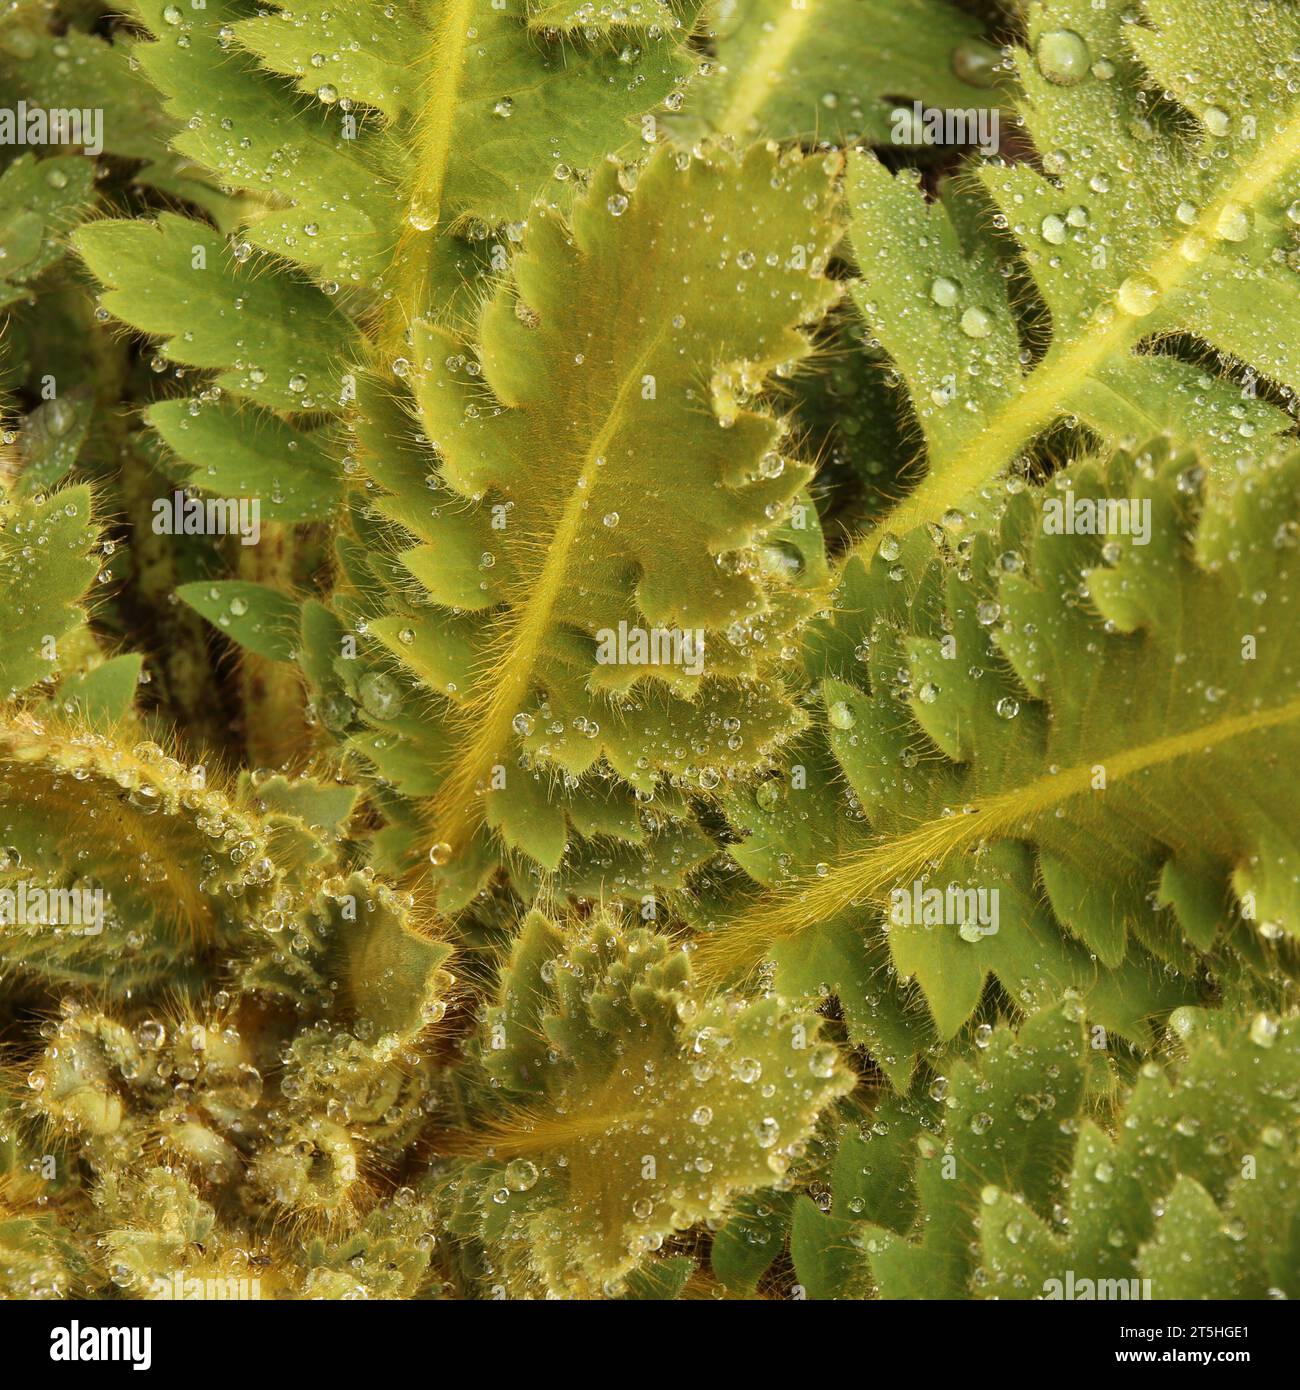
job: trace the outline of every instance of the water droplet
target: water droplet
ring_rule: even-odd
[[[415,195],[408,208],[407,222],[414,229],[421,232],[431,232],[438,223],[438,208],[435,202],[424,195]]]
[[[758,472],[760,477],[767,479],[774,479],[780,477],[784,470],[785,462],[782,456],[776,451],[770,450],[763,454],[759,461]]]
[[[938,277],[933,280],[930,290],[930,296],[933,302],[941,307],[952,307],[957,303],[960,291],[957,283],[945,277]]]
[[[1219,239],[1235,243],[1243,242],[1249,237],[1252,224],[1250,211],[1239,203],[1230,201],[1225,205],[1220,213],[1215,226],[1215,234]]]
[[[390,719],[400,713],[403,706],[402,690],[393,678],[384,672],[371,671],[362,676],[358,684],[358,694],[363,708],[373,717],[379,719]]]
[[[760,783],[755,792],[755,801],[759,808],[765,811],[772,811],[784,800],[785,790],[782,782],[774,778]]]
[[[993,326],[992,317],[983,309],[973,305],[963,313],[960,322],[960,326],[963,333],[972,338],[985,338],[991,334]]]
[[[825,1079],[831,1078],[836,1072],[838,1065],[838,1054],[834,1046],[827,1044],[823,1044],[813,1049],[809,1062],[809,1068],[814,1076]]]
[[[1062,29],[1045,32],[1039,39],[1035,51],[1036,64],[1041,74],[1049,81],[1057,85],[1070,86],[1079,84],[1089,75],[1092,61],[1090,49],[1085,39],[1073,30]]]
[[[1249,1035],[1251,1041],[1257,1046],[1263,1048],[1272,1048],[1279,1033],[1279,1026],[1276,1020],[1264,1012],[1256,1015],[1250,1026]]]
[[[540,1173],[534,1163],[526,1159],[514,1159],[505,1168],[504,1179],[507,1187],[516,1192],[528,1191],[537,1183]]]
[[[1198,233],[1192,233],[1182,239],[1178,248],[1180,256],[1190,264],[1198,264],[1206,258],[1210,251],[1210,244],[1206,238]]]
[[[776,1143],[781,1129],[776,1119],[772,1117],[766,1117],[753,1125],[753,1132],[761,1149],[771,1149]]]
[[[1142,317],[1152,312],[1157,305],[1159,298],[1159,287],[1155,280],[1148,276],[1140,274],[1125,279],[1120,286],[1116,297],[1119,308],[1126,314],[1135,317]]]
[[[1066,221],[1058,215],[1050,214],[1042,220],[1040,229],[1043,239],[1050,244],[1059,246],[1065,244],[1068,234]]]
[[[856,723],[856,716],[850,705],[843,701],[836,701],[828,707],[828,721],[832,727],[841,730],[847,730],[853,728]]]
[[[65,399],[57,398],[48,405],[45,422],[47,430],[50,434],[59,437],[67,434],[75,421],[75,412]]]
[[[992,87],[996,83],[998,66],[1002,55],[996,47],[979,39],[969,37],[957,44],[952,51],[950,61],[953,73],[961,80],[973,86],[984,88]]]

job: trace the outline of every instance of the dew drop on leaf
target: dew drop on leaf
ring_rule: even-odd
[[[1118,306],[1126,314],[1133,317],[1142,317],[1152,312],[1159,301],[1159,285],[1149,276],[1140,274],[1128,277],[1121,283],[1116,296]]]
[[[1046,32],[1040,36],[1035,49],[1035,58],[1038,69],[1047,80],[1057,85],[1072,86],[1081,83],[1089,76],[1092,58],[1088,42],[1074,30],[1060,29]]]
[[[930,290],[930,296],[933,302],[941,307],[953,307],[957,302],[959,294],[959,287],[956,282],[945,277],[938,277],[933,280]]]
[[[829,706],[827,715],[829,723],[836,729],[845,730],[853,728],[856,723],[856,716],[850,705],[843,701],[837,701]]]

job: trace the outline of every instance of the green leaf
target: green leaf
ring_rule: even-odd
[[[876,556],[869,571],[850,566],[841,618],[846,648],[868,652],[869,695],[856,656],[823,686],[829,741],[869,827],[850,821],[857,844],[820,866],[795,865],[789,883],[701,945],[705,970],[731,970],[787,942],[796,953],[809,927],[847,915],[870,942],[883,930],[898,974],[916,978],[941,1037],[952,1037],[973,1013],[991,972],[1021,1008],[1031,1009],[1068,987],[1079,989],[1098,1022],[1139,1042],[1148,1040],[1149,1017],[1191,999],[1206,965],[1233,988],[1243,971],[1261,981],[1295,969],[1295,842],[1276,817],[1294,798],[1287,770],[1300,748],[1300,682],[1290,644],[1276,637],[1296,596],[1294,532],[1300,458],[1290,454],[1244,472],[1236,488],[1196,501],[1204,472],[1193,458],[1160,447],[1066,470],[1044,489],[1018,492],[987,532],[975,517],[956,564],[921,535],[905,555]],[[1058,534],[1063,509],[1100,518],[1113,500],[1135,524],[1122,535]],[[933,916],[916,910],[922,892],[941,901]],[[1249,783],[1260,796],[1244,804],[1234,790]]]
[[[1295,1023],[1260,1015],[1254,1020],[1206,1019],[1189,1040],[1186,1054],[1166,1072],[1150,1063],[1116,1109],[1112,1137],[1088,1119],[1080,1120],[1072,1166],[1062,1179],[1061,1208],[1053,1214],[1024,1199],[1008,1181],[983,1195],[980,1226],[981,1268],[974,1285],[978,1296],[1009,1298],[1257,1299],[1295,1296],[1300,1219],[1294,1139],[1297,1121],[1296,1089],[1300,1076],[1300,1036]]]
[[[705,791],[757,764],[804,722],[774,670],[775,646],[809,616],[826,572],[821,537],[801,489],[811,470],[783,453],[784,423],[758,400],[746,405],[774,369],[794,366],[809,352],[801,327],[816,320],[838,293],[821,272],[838,233],[837,197],[820,161],[787,160],[760,148],[741,161],[720,153],[681,165],[667,150],[652,161],[629,196],[606,165],[567,223],[541,204],[533,212],[524,250],[467,337],[417,322],[411,380],[422,427],[438,458],[401,440],[401,423],[382,399],[362,399],[361,462],[386,493],[373,508],[412,537],[393,557],[366,558],[368,581],[388,587],[390,612],[364,615],[370,632],[414,683],[442,693],[434,709],[455,733],[433,806],[437,838],[453,865],[477,854],[490,833],[553,872],[577,822],[610,816],[567,806],[548,789],[558,773],[577,803],[626,801],[669,776]],[[647,649],[618,648],[620,625]],[[678,508],[672,528],[662,525],[665,506]]]
[[[605,3],[597,4],[589,0],[526,0],[529,23],[533,30],[544,34],[558,32],[567,33],[580,32],[589,37],[595,33],[627,34],[639,31],[680,28],[683,22],[675,11],[694,12],[700,7],[685,0],[647,0],[635,6],[613,6]]]
[[[718,5],[706,31],[717,49],[708,74],[691,87],[683,115],[672,122],[674,131],[691,140],[705,133],[728,134],[747,141],[768,138],[781,140],[894,142],[901,123],[893,115],[902,106],[910,131],[913,101],[928,107],[965,109],[989,104],[1000,56],[996,48],[979,38],[981,26],[946,0],[756,0],[754,4]]]
[[[39,160],[34,154],[23,154],[7,166],[0,178],[0,283],[0,304],[9,296],[8,285],[27,285],[63,256],[65,234],[88,213],[93,204],[94,162],[73,154]]]
[[[739,1199],[732,1214],[715,1236],[711,1247],[710,1260],[713,1274],[732,1293],[743,1296],[752,1294],[763,1275],[782,1252],[789,1224],[793,1195],[779,1192],[767,1192]]]
[[[1060,1194],[1071,1145],[1065,1122],[1078,1113],[1085,1093],[1084,1046],[1077,1000],[1032,1015],[1015,1035],[1008,1028],[995,1031],[979,1067],[958,1061],[946,1078],[945,1125],[941,1134],[914,1128],[915,1162],[914,1177],[920,1208],[914,1231],[901,1233],[870,1221],[863,1223],[854,1241],[880,1298],[949,1299],[969,1296],[976,1269],[972,1248],[988,1219],[981,1211],[1001,1187],[1019,1192],[1033,1211],[1049,1211]]]
[[[927,475],[863,546],[868,555],[884,534],[939,520],[1014,461],[1041,433],[1065,417],[1077,417],[1111,443],[1170,430],[1200,450],[1219,476],[1230,479],[1238,457],[1259,455],[1290,422],[1285,412],[1161,345],[1188,336],[1292,394],[1300,387],[1300,367],[1289,328],[1300,305],[1300,284],[1288,260],[1296,238],[1288,210],[1300,196],[1300,99],[1276,86],[1275,69],[1300,42],[1300,15],[1289,5],[1261,10],[1247,0],[1214,0],[1192,8],[1172,0],[1098,8],[1088,0],[1056,0],[1027,6],[1025,43],[1016,58],[1022,92],[1017,111],[1043,162],[994,160],[929,204],[908,173],[892,175],[870,155],[854,157],[850,178],[860,308],[907,384],[929,458]],[[1007,229],[1046,314],[1022,323],[999,262],[1003,253],[986,231],[990,216]],[[1150,88],[1168,95],[1152,106]]]
[[[184,484],[216,496],[258,498],[263,519],[269,523],[329,520],[341,503],[342,478],[324,430],[302,430],[264,411],[227,402],[205,403],[171,400],[155,403],[145,416],[171,449],[192,469]]]
[[[855,1083],[832,1045],[819,1041],[817,1016],[792,1009],[776,996],[752,1000],[700,994],[691,984],[688,956],[664,937],[642,928],[628,929],[611,913],[562,932],[534,914],[502,976],[498,1005],[488,1015],[482,1056],[485,1069],[510,1096],[513,1107],[485,1116],[493,1157],[474,1170],[483,1236],[496,1252],[502,1279],[518,1294],[548,1291],[570,1298],[615,1291],[672,1232],[725,1215],[734,1199],[775,1184],[822,1111]]]
[[[298,605],[287,596],[265,585],[235,580],[182,584],[175,589],[178,597],[236,642],[258,655],[281,661],[294,659],[299,613]]]
[[[866,1280],[861,1253],[853,1241],[855,1222],[821,1211],[811,1197],[801,1195],[795,1200],[791,1237],[791,1253],[799,1286],[805,1298],[813,1300],[859,1299],[865,1290]]]
[[[343,982],[351,1012],[394,1048],[415,1038],[436,1015],[435,1005],[451,980],[443,967],[452,950],[448,944],[423,936],[407,922],[395,895],[354,874],[349,880],[328,890],[327,898],[334,943],[323,967],[329,978]]]
[[[42,16],[28,19],[20,14],[11,16],[4,47],[0,47],[0,90],[24,100],[29,108],[99,112],[99,129],[82,130],[88,136],[98,135],[105,152],[126,159],[153,159],[161,157],[174,125],[157,107],[148,83],[137,72],[131,62],[133,44],[119,33],[113,42],[66,23],[53,33]],[[77,157],[90,177],[95,169],[89,159]]]
[[[635,1272],[628,1280],[629,1293],[625,1297],[631,1300],[646,1301],[672,1301],[680,1296],[694,1270],[695,1261],[687,1256],[677,1256],[653,1261]]]
[[[683,22],[641,34],[636,45],[613,46],[603,37],[530,31],[526,1],[453,0],[423,9],[361,0],[344,8],[316,3],[247,16],[245,7],[218,0],[170,25],[162,0],[139,0],[135,8],[159,41],[141,48],[140,64],[165,95],[168,111],[185,125],[174,147],[209,168],[222,183],[262,193],[269,183],[286,209],[257,216],[246,231],[251,243],[339,282],[382,275],[396,291],[408,318],[425,311],[430,272],[440,273],[449,230],[474,217],[489,226],[522,218],[545,184],[635,145],[640,116],[654,109],[694,69]]]
[[[906,1091],[919,1056],[931,1038],[923,1004],[913,987],[898,979],[884,942],[865,939],[852,912],[822,923],[815,932],[773,944],[774,985],[789,997],[835,995],[839,1000],[850,1040],[866,1047],[895,1087]],[[858,829],[855,803],[843,801],[842,773],[821,734],[809,734],[794,744],[775,773],[751,787],[734,787],[723,800],[729,820],[746,837],[729,847],[730,858],[767,889],[782,886],[792,865],[829,865],[856,848]]]
[[[316,287],[286,275],[266,275],[251,260],[241,264],[230,244],[207,225],[166,212],[156,222],[105,220],[82,227],[74,237],[75,246],[95,275],[109,287],[102,297],[103,306],[141,332],[161,338],[160,352],[173,361],[218,372],[218,385],[253,402],[283,411],[334,410],[340,401],[341,355],[352,334],[348,321]]]
[[[96,537],[91,515],[90,489],[79,487],[50,494],[38,502],[0,495],[0,609],[6,614],[0,644],[0,693],[11,700],[44,677],[58,674],[66,659],[64,649],[85,618],[80,607],[99,566],[90,551]]]
[[[59,696],[60,702],[75,704],[81,717],[87,724],[111,726],[124,719],[133,705],[144,659],[138,654],[126,654],[105,661],[86,672],[70,676],[60,684]]]
[[[94,411],[94,403],[89,391],[77,390],[44,402],[27,416],[21,435],[21,450],[23,461],[22,486],[29,491],[44,491],[58,484],[76,464],[91,427]]]
[[[353,814],[358,798],[358,789],[352,786],[319,783],[306,778],[290,779],[280,776],[248,775],[248,786],[255,794],[256,803],[260,808],[293,816],[309,827],[328,832],[340,832]]]
[[[276,927],[246,935],[243,944],[268,943],[315,897],[312,885],[299,882],[302,871],[327,853],[316,841],[303,845],[304,828],[207,783],[204,767],[187,768],[156,744],[85,725],[43,710],[39,719],[15,715],[11,707],[0,727],[0,777],[5,804],[0,876],[11,890],[17,881],[102,895],[81,901],[81,919],[57,929],[37,918],[0,923],[0,956],[7,971],[19,971],[70,985],[89,984],[111,999],[160,985],[181,995],[203,978],[208,951],[228,952],[248,924],[275,913]],[[86,834],[87,806],[113,819],[112,833]],[[226,853],[212,853],[212,829],[231,836]],[[306,969],[310,962],[295,957],[294,966]]]

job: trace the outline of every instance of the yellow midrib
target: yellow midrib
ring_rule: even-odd
[[[1230,203],[1253,209],[1262,194],[1300,158],[1300,110],[1281,133],[1199,217],[1194,225],[1182,230],[1148,270],[1134,273],[1149,274],[1160,291],[1151,313],[1134,319],[1111,304],[1115,318],[1096,332],[1063,345],[1059,338],[1016,396],[991,417],[974,442],[932,455],[929,472],[918,488],[896,506],[845,556],[870,560],[884,534],[902,534],[927,521],[935,521],[989,480],[1061,412],[1063,403],[1077,383],[1091,376],[1105,360],[1137,345],[1171,293],[1200,265],[1184,258],[1178,248],[1192,235],[1213,243],[1220,218]]]
[[[633,1129],[653,1119],[659,1104],[640,1101],[628,1091],[626,1077],[642,1074],[645,1064],[659,1065],[674,1049],[670,1040],[660,1038],[653,1028],[621,1057],[619,1065],[595,1080],[589,1077],[578,1107],[555,1108],[556,1097],[548,1095],[543,1108],[521,1104],[508,1109],[483,1131],[454,1138],[482,1156],[490,1150],[495,1157],[506,1158],[532,1153],[593,1138],[608,1137],[615,1131]],[[533,1037],[545,1042],[545,1033],[533,1028]]]
[[[663,333],[655,333],[625,372],[599,431],[590,442],[546,552],[544,564],[524,603],[514,614],[509,636],[480,683],[487,693],[467,710],[472,729],[434,803],[435,832],[454,855],[461,852],[481,817],[482,799],[477,790],[508,744],[513,717],[522,710],[534,684],[537,662],[552,625],[554,610],[565,584],[582,523],[593,498],[600,471],[600,462],[623,422],[629,399],[639,390],[642,374]]]
[[[744,135],[748,133],[749,124],[771,92],[770,73],[782,72],[809,23],[819,0],[804,0],[803,8],[795,8],[794,0],[786,0],[787,9],[760,41],[753,55],[745,64],[735,83],[730,101],[717,120],[717,129],[724,134]]]
[[[885,895],[890,888],[915,878],[928,862],[946,857],[985,838],[1025,833],[1029,824],[1079,794],[1092,792],[1093,763],[1067,768],[1056,774],[992,796],[969,814],[933,819],[906,833],[855,852],[824,877],[803,880],[777,894],[770,895],[713,938],[702,940],[696,954],[696,969],[700,979],[718,979],[756,963],[771,946],[827,919],[849,906]],[[1096,759],[1104,764],[1108,787],[1144,770],[1216,747],[1228,741],[1300,720],[1300,698],[1276,707],[1233,717]]]
[[[421,60],[428,74],[423,84],[426,93],[412,124],[412,143],[415,151],[414,172],[406,190],[406,204],[401,216],[417,203],[438,219],[432,230],[420,232],[405,220],[394,256],[396,270],[393,300],[384,320],[380,346],[390,356],[396,353],[408,324],[422,313],[433,238],[443,233],[442,201],[450,157],[458,93],[465,66],[465,55],[477,0],[446,0],[437,18],[424,21],[430,33]]]
[[[84,794],[67,789],[68,752],[75,747],[76,734],[55,730],[37,737],[7,721],[0,725],[0,767],[7,768],[7,779],[15,786],[14,804],[28,804],[43,811],[51,824],[55,824],[54,812],[62,811],[67,822],[81,826],[80,843],[94,842],[103,830],[97,831]],[[155,865],[162,864],[166,877],[158,884],[160,895],[171,894],[169,910],[178,924],[198,942],[210,938],[216,928],[216,918],[209,901],[196,887],[191,863],[182,852],[181,837],[171,814],[149,816],[127,802],[115,807],[117,841],[146,846]],[[157,786],[152,773],[130,757],[125,766],[145,771],[142,781]],[[107,780],[109,773],[97,759],[92,766],[95,778]],[[187,830],[193,828],[183,821],[179,823]]]

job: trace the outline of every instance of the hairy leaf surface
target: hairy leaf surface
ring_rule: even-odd
[[[448,747],[433,805],[433,835],[443,859],[461,859],[486,822],[511,846],[556,869],[568,838],[563,811],[516,771],[522,757],[572,781],[594,772],[650,795],[661,776],[702,791],[756,763],[803,722],[772,670],[786,637],[810,612],[826,571],[815,515],[797,500],[810,470],[782,454],[784,424],[754,397],[774,369],[794,367],[809,349],[800,327],[817,319],[838,293],[821,272],[838,230],[835,194],[821,165],[759,151],[738,162],[722,154],[680,167],[668,152],[652,163],[629,198],[610,167],[566,222],[539,206],[513,276],[484,307],[473,340],[417,324],[412,384],[424,434],[440,457],[439,469],[375,446],[362,460],[391,495],[377,509],[420,542],[398,554],[408,591],[425,599],[368,624],[394,660],[451,704]],[[672,647],[620,647],[619,630]]]
[[[817,1016],[791,1009],[776,996],[749,1001],[700,993],[691,983],[688,956],[666,938],[600,913],[586,928],[563,933],[536,912],[526,921],[502,978],[499,1002],[488,1016],[484,1064],[515,1106],[491,1122],[493,1159],[475,1174],[484,1240],[498,1249],[517,1291],[546,1290],[569,1297],[606,1292],[649,1258],[664,1236],[725,1212],[737,1195],[773,1186],[823,1110],[855,1084],[833,1045],[819,1041]]]
[[[1017,51],[1021,115],[1041,164],[990,162],[977,169],[978,188],[952,189],[930,204],[907,173],[892,175],[870,155],[856,157],[851,172],[860,307],[906,383],[925,442],[926,476],[867,543],[941,516],[1013,462],[1043,431],[1064,417],[1077,417],[1112,443],[1173,429],[1228,477],[1236,460],[1291,425],[1287,414],[1159,347],[1177,334],[1192,337],[1290,394],[1300,388],[1300,367],[1288,328],[1300,303],[1293,210],[1300,207],[1300,103],[1274,73],[1300,42],[1300,14],[1290,4],[1261,8],[1245,0],[1216,0],[1192,7],[1172,0],[1146,0],[1135,24],[1121,5],[1098,8],[1086,0],[1028,6],[1027,46]],[[1028,334],[1009,293],[996,246],[983,228],[991,202],[996,225],[1010,232],[1050,324]]]
[[[1186,1053],[1167,1070],[1149,1062],[1131,1089],[1121,1091],[1099,1123],[1087,1113],[1089,1050],[1078,1024],[1078,1004],[1068,1004],[1030,1019],[1017,1034],[999,1028],[977,1066],[959,1063],[949,1079],[944,1128],[935,1133],[915,1132],[914,1178],[922,1209],[914,1231],[899,1233],[868,1221],[854,1232],[853,1246],[863,1249],[880,1296],[887,1298],[1255,1298],[1289,1296],[1294,1287],[1298,1191],[1294,1152],[1299,1055],[1294,1022],[1264,1015],[1230,1022],[1187,1009],[1178,1022],[1188,1034]]]
[[[1295,523],[1300,460],[1290,454],[1248,472],[1232,491],[1198,506],[1194,495],[1205,474],[1192,458],[1154,449],[1135,459],[1120,455],[1106,471],[1082,464],[1039,491],[1018,491],[1000,505],[1001,521],[963,540],[955,564],[933,558],[933,543],[921,535],[910,549],[849,567],[824,692],[829,742],[852,793],[854,813],[837,837],[858,843],[816,868],[794,867],[795,882],[703,945],[705,961],[738,964],[845,912],[870,936],[883,927],[898,972],[916,978],[942,1036],[951,1036],[971,1016],[990,971],[1024,1008],[1068,984],[1081,989],[1106,1026],[1141,1038],[1146,1014],[1170,1007],[1220,947],[1227,981],[1244,965],[1263,976],[1294,967],[1296,845],[1288,806],[1300,708],[1300,685],[1286,619],[1296,602]],[[1095,508],[1106,499],[1134,503],[1147,535],[1053,534],[1053,508]],[[974,897],[949,905],[940,918],[917,914],[920,892],[998,891],[999,922],[977,922]],[[1243,802],[1234,790],[1248,782],[1260,795]]]
[[[80,606],[99,566],[89,551],[97,536],[91,525],[91,501],[89,489],[82,487],[58,492],[39,500],[18,499],[0,490],[0,609],[5,614],[0,644],[0,693],[9,701],[43,678],[58,674],[68,661],[60,646],[85,620]]]
[[[691,87],[683,114],[672,122],[674,130],[694,138],[706,132],[747,140],[763,138],[913,144],[913,101],[935,108],[971,108],[988,103],[1000,54],[980,37],[980,25],[946,0],[754,0],[750,3],[717,5],[706,30],[717,51],[707,74]],[[905,119],[894,117],[901,104]]]

